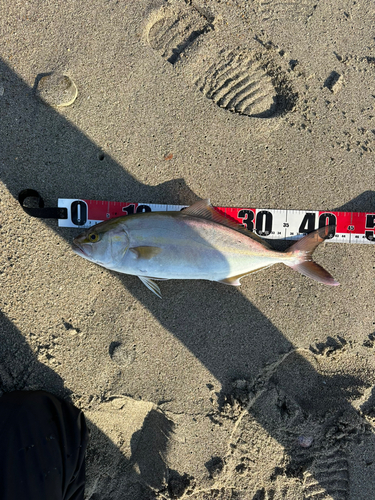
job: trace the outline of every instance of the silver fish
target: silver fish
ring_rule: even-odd
[[[261,238],[218,213],[210,204],[208,200],[202,200],[179,212],[152,212],[119,217],[99,223],[73,240],[73,250],[82,257],[104,267],[118,272],[137,276],[152,291],[161,298],[160,287],[152,280],[179,279],[204,279],[239,286],[241,278],[251,273],[278,263],[282,263],[321,283],[334,286],[339,284],[327,271],[313,261],[311,256],[316,247],[328,236],[330,227],[324,227],[307,235],[295,243],[285,252],[275,251]]]

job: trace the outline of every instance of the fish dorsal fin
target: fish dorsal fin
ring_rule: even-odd
[[[157,255],[161,252],[161,248],[160,247],[150,246],[139,246],[137,247],[133,247],[129,249],[129,250],[137,256],[137,258],[149,259],[156,255]]]
[[[181,214],[202,218],[209,220],[214,220],[215,214],[220,215],[214,209],[210,202],[210,199],[203,199],[205,200],[200,200],[196,202],[192,205],[182,210]]]
[[[235,221],[227,218],[220,214],[211,204],[209,199],[204,199],[206,200],[201,200],[186,208],[182,210],[181,214],[204,219],[209,220],[228,227],[246,235],[254,240],[259,242],[263,244],[266,248],[271,249],[267,242],[251,231],[246,229]]]

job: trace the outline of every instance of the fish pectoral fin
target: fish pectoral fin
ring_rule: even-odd
[[[259,271],[267,268],[271,266],[273,264],[270,264],[248,272],[234,276],[226,278],[222,280],[218,280],[219,283],[221,283],[234,286],[241,286],[240,279],[250,274],[255,273]]]
[[[151,279],[147,277],[143,276],[138,276],[139,278],[146,287],[154,293],[160,298],[162,298],[161,292],[159,286]]]
[[[160,247],[150,246],[137,246],[139,247],[135,247],[128,249],[137,256],[137,258],[149,259],[157,255],[161,252],[161,248]]]

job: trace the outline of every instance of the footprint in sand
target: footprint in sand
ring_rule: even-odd
[[[292,17],[294,21],[299,20],[306,22],[313,14],[317,7],[319,0],[303,0],[299,1],[293,0],[258,0],[257,5],[258,6],[257,11],[263,21],[273,21]]]
[[[350,433],[356,431],[355,426],[361,426],[360,418],[349,412],[335,419],[330,415],[316,419],[306,414],[295,400],[291,399],[281,390],[269,383],[268,387],[254,397],[255,403],[251,406],[251,412],[246,412],[232,437],[231,452],[225,459],[228,469],[234,470],[241,475],[236,479],[240,490],[242,478],[248,481],[256,462],[260,472],[264,471],[264,487],[256,491],[251,499],[300,498],[307,500],[348,500],[350,488],[348,453],[351,438]],[[251,413],[267,415],[267,422],[273,429],[272,433],[287,454],[283,454],[276,443],[265,454],[267,464],[262,463],[262,457],[258,447],[252,450],[252,444],[254,433],[254,421]],[[261,447],[266,447],[267,438],[263,438]],[[258,427],[257,434],[261,435],[262,431]],[[341,429],[350,429],[347,433]],[[249,466],[246,462],[250,458]],[[270,474],[272,464],[274,468]],[[237,465],[233,468],[232,462]]]
[[[153,50],[177,68],[184,68],[200,91],[220,107],[232,112],[255,118],[269,118],[282,115],[293,108],[297,97],[288,83],[286,75],[281,72],[267,50],[246,47],[242,49],[235,45],[231,49],[225,41],[225,49],[220,45],[213,19],[208,18],[195,8],[181,3],[163,7],[151,16],[146,32],[147,41]]]
[[[49,105],[57,108],[70,106],[76,100],[78,93],[77,86],[69,77],[58,72],[51,72],[51,73],[39,75],[36,80],[35,89],[36,96],[40,98],[44,102]]]
[[[342,500],[347,500],[349,497],[349,466],[346,452],[339,446],[328,448],[317,454],[310,470],[306,471],[304,475],[304,498],[307,500],[323,500],[327,499]]]
[[[362,398],[353,405],[347,401],[347,392],[341,390],[348,384],[353,384],[357,387],[365,387],[360,378],[355,378],[349,373],[341,373],[341,363],[332,370],[333,351],[317,348],[317,354],[301,348],[283,355],[274,363],[265,367],[253,381],[239,380],[234,381],[228,391],[221,396],[222,403],[215,415],[211,414],[211,420],[222,425],[230,421],[234,422],[226,454],[223,458],[224,467],[220,477],[220,483],[237,492],[241,499],[241,493],[248,490],[253,492],[249,498],[259,500],[287,498],[310,500],[348,500],[352,498],[360,477],[370,473],[365,470],[374,463],[374,440],[373,427],[374,389],[368,387]],[[351,342],[339,337],[327,339],[326,345],[340,351],[341,355],[351,358],[356,348],[351,353]],[[308,355],[309,365],[301,354]],[[369,339],[372,347],[373,334]]]

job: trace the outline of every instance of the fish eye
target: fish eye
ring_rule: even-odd
[[[97,242],[99,238],[98,234],[93,232],[88,235],[88,238],[91,243],[92,242]]]

